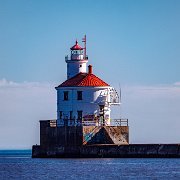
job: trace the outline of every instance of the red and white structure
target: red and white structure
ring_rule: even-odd
[[[119,104],[119,97],[115,89],[95,75],[93,73],[93,69],[92,65],[88,65],[88,72],[87,69],[88,58],[86,54],[86,35],[83,39],[84,47],[80,46],[77,41],[75,45],[70,48],[71,52],[70,59],[67,55],[65,58],[65,62],[67,63],[67,80],[65,81],[56,88],[57,92],[57,126],[64,126],[65,124],[71,126],[80,124],[87,125],[104,125],[108,126],[111,125],[110,113],[111,111],[111,105],[115,104]]]

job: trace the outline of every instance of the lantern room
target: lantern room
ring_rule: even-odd
[[[79,45],[77,40],[76,39],[76,44],[72,47],[70,48],[71,52],[71,60],[83,60],[83,48]]]
[[[82,47],[79,45],[77,40],[76,39],[75,45],[70,48],[71,52],[70,59],[67,55],[65,58],[65,60],[67,64],[67,79],[69,79],[73,77],[79,73],[86,73],[86,65],[88,61],[86,54],[86,46]]]

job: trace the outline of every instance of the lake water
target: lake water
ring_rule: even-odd
[[[98,179],[102,180],[111,179],[115,180],[118,179],[176,179],[180,180],[180,159],[151,159],[141,158],[143,159],[129,158],[125,159],[121,158],[113,159],[115,158],[91,159],[31,159],[31,151],[0,151],[0,180],[21,179],[34,179],[38,180],[43,179],[65,179],[69,180],[74,179],[82,180],[91,179],[93,180]]]

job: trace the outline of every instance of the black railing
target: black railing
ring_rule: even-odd
[[[128,119],[123,119],[125,118],[121,119],[112,119],[111,122],[113,125],[118,126],[128,126]]]
[[[57,127],[57,120],[49,120],[49,126],[52,127]]]
[[[102,126],[103,124],[97,121],[99,120],[95,119],[97,120],[92,120],[84,121],[80,119],[64,119],[64,120],[62,119],[61,121],[57,122],[57,120],[41,120],[40,123],[46,125],[44,126],[49,127],[66,126]],[[128,119],[124,119],[125,118],[121,119],[112,119],[110,120],[110,124],[106,124],[105,122],[105,126],[128,126]]]
[[[69,58],[68,54],[66,57],[65,55],[65,61],[67,61],[72,60],[70,56]],[[84,55],[82,59],[79,60],[88,60],[88,56],[86,54],[86,58]]]

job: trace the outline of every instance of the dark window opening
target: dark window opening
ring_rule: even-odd
[[[77,100],[82,100],[82,91],[77,91]]]
[[[70,119],[73,119],[73,111],[70,111]]]
[[[82,120],[82,111],[77,111],[78,119],[78,120]]]
[[[62,111],[60,111],[59,114],[59,118],[62,119]]]
[[[104,111],[104,105],[99,105],[100,107],[100,113],[99,111],[100,117],[101,117],[103,121],[103,125],[105,125]]]
[[[68,100],[68,91],[64,91],[64,100]]]

